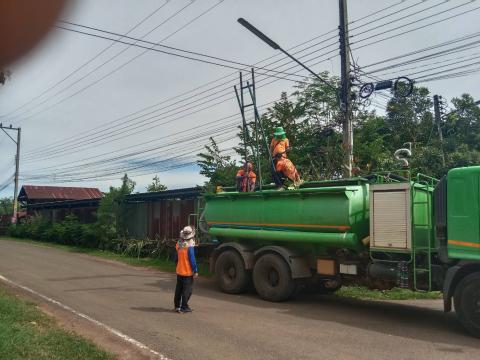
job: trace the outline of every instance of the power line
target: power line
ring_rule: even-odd
[[[10,116],[19,110],[30,104],[47,93],[52,90],[65,81],[77,73],[82,69],[91,63],[102,55],[106,52],[117,43],[113,41],[111,44],[104,48],[94,56],[71,72],[60,80],[55,83],[40,93],[12,111],[4,115],[1,115],[0,117],[8,117]],[[162,9],[170,2],[168,0],[150,13],[139,22],[127,31],[124,35],[119,36],[124,36],[129,34],[143,24]]]
[[[385,10],[388,9],[392,8],[394,5],[388,7],[373,13],[362,18],[354,21],[355,22],[370,17],[375,14]],[[330,33],[335,32],[335,30],[331,30],[333,31],[330,31],[315,38],[326,35]],[[328,40],[337,37],[335,36],[332,37],[326,40]],[[301,44],[300,45],[310,42],[311,41],[308,41]],[[336,42],[330,45],[329,46],[337,44],[336,43]],[[272,58],[276,56],[273,56],[269,58]],[[140,112],[145,109],[142,109]],[[100,128],[102,127],[98,127],[96,128]],[[227,77],[230,76],[229,74]],[[125,116],[128,117],[129,115]],[[168,98],[167,102],[169,100]],[[121,117],[124,118],[126,117]],[[88,132],[83,132],[86,133]],[[324,41],[326,41],[325,39]],[[224,76],[223,78],[225,78]],[[212,83],[211,81],[210,83]],[[111,121],[110,123],[112,123]]]
[[[122,68],[131,63],[149,51],[149,49],[144,49],[144,51],[130,59],[98,79],[81,88],[72,94],[50,105],[34,114],[24,117],[24,121],[45,112],[72,98],[80,93],[104,80]],[[102,63],[91,71],[68,86],[55,93],[49,98],[48,98],[27,111],[28,112],[47,102],[64,92],[78,83],[129,49],[129,47],[127,47],[106,61]],[[141,37],[145,37],[187,9],[188,7],[193,5],[196,0],[192,0],[187,4],[154,28]],[[170,34],[158,42],[160,43],[171,37],[174,34],[178,33],[179,29]],[[206,14],[208,11],[212,10],[217,6],[221,4],[223,0],[206,10],[202,15]],[[186,24],[180,28],[182,28],[186,28]],[[199,19],[198,15],[195,19]],[[190,25],[193,22],[189,22]]]
[[[179,108],[170,110],[160,115],[161,115],[170,114],[166,116],[169,117],[211,102],[218,99],[224,98],[227,96],[231,96],[228,98],[220,101],[214,104],[193,112],[192,114],[196,113],[200,111],[205,110],[235,98],[228,93],[220,95],[212,99],[202,102],[199,104],[188,108],[180,107],[181,110],[174,113],[170,113],[174,110],[176,110]],[[118,132],[115,134],[111,134],[111,133],[106,136],[98,134],[92,138],[94,139],[99,139],[96,141],[83,141],[77,146],[69,146],[68,149],[70,151],[74,150],[80,147],[84,147],[92,143],[105,140],[105,138],[109,138],[115,135],[128,132],[129,131],[125,129],[135,128],[138,126],[135,124],[130,124],[116,130]],[[145,123],[141,126],[149,125],[157,122],[157,118],[159,115],[156,115],[143,120],[142,123]],[[176,118],[156,125],[143,130],[137,131],[132,134],[136,134],[153,128],[157,126],[166,124],[178,119]],[[53,156],[59,156],[57,148],[51,150],[47,150],[47,155],[49,152],[56,154]],[[40,153],[36,153],[33,157],[40,157],[44,158],[45,152]],[[275,78],[275,80],[263,85],[259,86],[259,88],[270,84],[279,80]],[[259,84],[266,79],[262,79],[256,82]],[[294,65],[287,70],[297,67],[297,65]],[[67,150],[66,146],[62,147]],[[210,96],[206,96],[203,98],[207,98]],[[186,116],[182,116],[179,118],[183,118]],[[199,99],[193,102],[198,102]],[[31,156],[27,158],[30,160]],[[226,90],[230,90],[227,87]]]
[[[360,21],[360,20],[368,18],[375,14],[385,10],[393,7],[393,5],[391,6],[389,6],[383,9],[366,16],[365,16],[362,18],[354,21],[351,23]],[[335,32],[335,30],[332,30],[328,32],[314,38],[311,40],[315,40],[315,39],[333,32]],[[310,40],[298,45],[296,46],[302,45],[306,43],[310,42]],[[332,39],[337,37],[335,36],[334,36],[326,40]],[[269,59],[275,57],[276,55],[273,56],[266,59]],[[336,42],[330,45],[329,46],[337,44],[336,43]],[[227,77],[230,76],[229,74]],[[169,100],[168,98],[167,102]],[[99,128],[101,127],[96,127]],[[326,41],[325,39],[324,41]],[[225,78],[224,76],[223,78]]]
[[[426,11],[430,10],[446,3],[442,0],[438,3],[433,5],[415,12],[406,15],[388,22],[375,26],[357,34],[351,35],[350,38],[358,37],[360,35],[382,28],[391,24],[402,20],[407,19],[412,17],[412,15],[417,15]],[[397,30],[404,27],[415,23],[420,20],[416,20],[409,23],[401,25],[392,29],[379,33],[373,35],[361,40],[364,40],[379,36],[385,33]],[[425,3],[427,1],[421,1],[404,9],[406,10]],[[394,12],[389,15],[398,14],[398,12]],[[434,16],[438,14],[432,15]]]
[[[480,8],[480,6],[454,15],[453,15],[446,18],[435,21],[409,30],[404,31],[400,33],[396,34],[362,45],[351,49],[356,50],[369,46],[404,35],[411,32],[415,31],[437,24],[457,17],[463,15],[474,12]],[[475,0],[472,0],[469,2],[445,11],[443,12],[449,11],[455,8],[466,5]],[[359,41],[364,41],[377,35],[377,34],[368,38],[362,39],[356,42],[355,43],[361,42]],[[438,15],[439,14],[434,14],[427,18]],[[426,18],[422,19],[416,22],[423,20],[428,19]],[[383,34],[390,31],[388,31],[379,34]],[[398,28],[402,28],[402,26]]]
[[[135,43],[130,43],[120,40],[116,40],[111,38],[77,30],[60,26],[56,26],[57,28],[89,36],[97,37],[114,41],[149,50],[150,51],[159,52],[168,55],[180,57],[189,60],[196,61],[208,64],[232,69],[240,71],[247,67],[253,67],[258,70],[263,70],[268,72],[267,73],[260,73],[262,75],[266,75],[272,77],[276,76],[267,74],[269,71],[278,74],[303,77],[298,75],[285,72],[243,63],[214,56],[191,51],[158,44],[153,42],[142,40],[127,36],[124,36],[124,38],[135,40]],[[163,47],[185,53],[192,54],[199,56],[233,64],[233,65],[229,65],[224,64],[180,54],[170,52],[153,48],[157,46]],[[153,45],[153,47],[149,47],[137,44],[139,41],[148,44]],[[118,35],[118,34],[103,30],[98,29],[95,31]],[[233,66],[236,65],[242,66],[243,67]],[[286,80],[291,80],[284,78],[280,78]]]
[[[143,112],[172,101],[178,98],[189,94],[204,87],[224,79],[232,77],[232,75],[237,75],[237,71],[233,73],[225,76],[218,79],[214,80],[178,95],[168,98],[157,103],[146,107],[129,114],[108,122],[104,124],[83,132],[82,134],[87,134],[98,130],[111,124],[113,124],[139,114]],[[230,91],[231,85],[218,91],[218,86],[221,86],[229,84],[233,84],[231,80],[229,80],[218,85],[207,89],[189,97],[175,102],[169,105],[134,118],[137,119],[150,115],[160,110],[164,109],[191,99],[204,94],[212,90],[217,90],[212,95],[214,95],[226,90]],[[48,146],[44,146],[36,149],[30,152],[37,152],[42,149],[50,148],[54,146],[70,143],[68,140],[73,140],[78,141],[79,139],[83,139],[87,136],[77,137],[79,136],[72,136],[62,141],[58,141]],[[265,66],[270,66],[284,59],[280,59],[269,63]],[[278,56],[272,56],[257,63],[257,64],[273,58]],[[310,40],[294,47],[295,48],[311,41]],[[308,49],[306,48],[295,53],[295,54],[300,53]],[[109,130],[108,128],[101,131],[103,132]],[[278,66],[275,69],[282,67]],[[318,38],[316,37],[311,40]]]

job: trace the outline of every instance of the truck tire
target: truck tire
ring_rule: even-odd
[[[226,250],[219,255],[215,265],[215,275],[217,283],[221,290],[224,292],[232,294],[237,294],[246,290],[249,284],[249,274],[245,268],[244,263],[239,254],[232,250]]]
[[[456,315],[460,322],[473,336],[480,337],[480,272],[475,272],[462,279],[456,288],[454,296],[454,302]]]
[[[260,297],[265,300],[275,302],[285,301],[291,297],[295,291],[296,287],[296,282],[292,279],[289,266],[284,259],[277,255],[269,253],[261,256],[255,264],[253,271],[253,282],[256,290]]]

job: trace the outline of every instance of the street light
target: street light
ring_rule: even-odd
[[[316,73],[290,54],[274,41],[246,20],[243,18],[239,18],[237,21],[255,35],[275,50],[279,50],[301,66],[308,71],[318,79],[325,84],[331,88],[337,90],[336,88],[322,78]]]

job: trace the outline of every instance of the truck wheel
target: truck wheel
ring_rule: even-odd
[[[227,250],[220,254],[215,264],[215,275],[217,283],[222,291],[231,294],[237,294],[245,291],[249,283],[249,275],[246,270],[242,258],[235,251]]]
[[[291,278],[290,269],[287,263],[280,256],[273,254],[265,254],[259,258],[255,264],[253,271],[253,280],[255,288],[260,297],[265,300],[276,302],[284,301],[290,298],[293,294],[296,288],[295,281]]]
[[[461,324],[473,335],[480,338],[480,272],[475,272],[465,277],[458,285],[455,291],[454,298],[455,312]]]

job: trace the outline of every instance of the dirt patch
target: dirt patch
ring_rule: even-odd
[[[152,354],[146,350],[143,350],[125,341],[119,337],[109,332],[103,328],[66,310],[44,301],[23,290],[2,282],[1,286],[14,295],[21,298],[35,303],[39,309],[56,320],[58,325],[65,330],[70,331],[91,341],[108,352],[114,355],[117,359],[124,360],[139,360],[158,359],[158,356]]]

